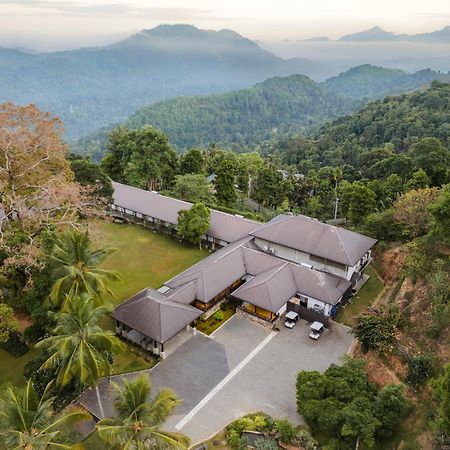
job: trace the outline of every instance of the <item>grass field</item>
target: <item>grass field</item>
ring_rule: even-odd
[[[106,300],[114,305],[119,303],[146,287],[159,287],[166,281],[205,257],[209,254],[206,250],[201,251],[194,247],[185,245],[165,235],[157,234],[135,225],[116,224],[109,222],[99,221],[90,224],[90,231],[96,245],[113,247],[117,249],[113,254],[107,256],[100,267],[116,270],[121,276],[121,281],[112,283],[111,288],[115,295]],[[0,348],[0,385],[10,381],[16,385],[24,385],[23,371],[24,365],[38,353],[33,347],[29,352],[20,357],[15,357]],[[152,367],[154,360],[146,362],[145,355],[130,352],[128,348],[123,354],[116,355],[113,368],[115,373],[120,373],[138,370]],[[108,320],[103,324],[108,328],[113,329],[112,320]]]
[[[165,235],[154,233],[140,226],[127,224],[119,224],[101,221],[90,224],[90,232],[97,245],[113,247],[118,250],[107,256],[100,267],[117,271],[121,277],[121,281],[112,283],[110,287],[115,294],[114,298],[107,299],[114,304],[118,304],[146,287],[159,288],[163,283],[184,270],[188,268],[208,255],[208,251],[183,244]]]
[[[25,354],[19,357],[15,357],[5,350],[0,347],[0,386],[4,383],[12,383],[16,386],[25,386],[25,380],[23,376],[23,371],[25,366],[29,361],[35,357],[37,353],[36,349],[32,348]]]
[[[336,321],[350,326],[354,325],[355,318],[369,307],[381,293],[384,287],[383,283],[372,268],[368,267],[365,271],[365,274],[371,275],[369,279],[361,289],[357,293],[352,300],[352,304],[347,304],[345,307],[340,309],[336,318]]]

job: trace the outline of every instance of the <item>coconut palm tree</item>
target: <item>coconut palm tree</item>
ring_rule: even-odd
[[[189,445],[189,438],[182,434],[162,431],[159,426],[165,421],[172,411],[180,402],[172,391],[165,389],[160,390],[154,399],[151,394],[151,384],[149,378],[145,376],[141,376],[131,381],[123,379],[123,387],[113,383],[117,396],[115,403],[115,408],[117,412],[117,417],[104,419],[97,423],[96,428],[98,435],[105,443],[116,446],[122,450],[159,449],[163,450],[176,449],[187,449]]]
[[[95,388],[101,377],[110,375],[111,371],[110,355],[123,349],[123,343],[110,331],[105,331],[99,326],[99,322],[108,310],[105,306],[95,307],[92,299],[79,296],[68,298],[66,310],[55,314],[56,324],[53,336],[44,339],[35,346],[44,348],[51,354],[41,368],[57,367],[56,384],[65,385],[75,378],[85,384]]]
[[[97,266],[102,259],[115,250],[110,248],[104,248],[93,251],[87,231],[83,233],[75,230],[68,230],[62,234],[60,238],[56,243],[52,251],[51,258],[53,270],[52,275],[55,280],[50,294],[50,298],[53,303],[64,307],[65,299],[74,295],[87,294],[98,302],[103,294],[109,294],[113,295],[112,291],[108,288],[107,282],[120,279],[119,275],[114,271],[98,268]]]
[[[52,408],[53,398],[48,396],[49,385],[41,397],[37,395],[30,380],[24,388],[20,388],[9,386],[0,398],[0,448],[4,449],[15,450],[23,449],[28,450],[73,449],[78,447],[70,444],[65,444],[63,429],[79,421],[89,419],[90,415],[86,411],[75,408],[56,414]]]

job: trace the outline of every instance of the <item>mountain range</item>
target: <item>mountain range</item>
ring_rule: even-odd
[[[216,31],[201,30],[189,25],[164,25],[148,30],[144,30],[126,39],[108,46],[49,53],[34,54],[18,50],[0,48],[0,101],[12,101],[19,104],[34,103],[60,117],[65,124],[68,139],[84,135],[103,126],[122,121],[139,108],[164,99],[185,95],[217,93],[247,87],[270,77],[301,73],[313,76],[318,67],[317,63],[299,58],[285,60],[263,49],[253,42],[230,30]]]
[[[305,132],[309,133],[328,121],[351,112],[370,100],[427,87],[435,80],[450,82],[450,76],[429,70],[422,71],[415,74],[408,74],[403,71],[365,65],[354,68],[322,83],[318,83],[302,75],[295,75],[270,79],[251,88],[220,94],[205,96],[185,96],[156,103],[139,110],[122,124],[128,128],[138,128],[144,125],[150,125],[168,134],[171,144],[181,151],[194,146],[206,147],[213,143],[237,150],[252,149],[260,143],[281,138],[294,133]],[[96,160],[101,158],[104,152],[108,133],[112,128],[106,128],[81,139],[72,148],[78,153],[90,152]]]
[[[406,34],[398,34],[386,31],[377,25],[372,28],[359,32],[345,35],[339,39],[339,41],[356,42],[401,42],[428,43],[433,43],[450,44],[450,26],[447,26],[439,30],[427,33],[413,34],[412,35]],[[312,40],[326,40],[329,38],[312,38]]]

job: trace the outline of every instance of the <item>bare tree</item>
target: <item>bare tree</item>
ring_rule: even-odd
[[[0,249],[6,256],[2,265],[3,271],[11,266],[21,267],[26,272],[40,265],[41,245],[44,232],[52,227],[61,227],[65,225],[75,225],[81,215],[87,214],[91,206],[79,185],[74,180],[74,175],[65,157],[68,150],[62,139],[62,123],[56,118],[32,105],[22,107],[8,103],[0,104]]]

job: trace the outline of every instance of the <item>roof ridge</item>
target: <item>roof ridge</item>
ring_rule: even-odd
[[[163,194],[158,191],[151,191],[133,186],[118,182],[112,181],[113,185],[114,183],[136,190],[141,191],[145,193],[156,195],[160,197],[175,201],[177,203],[192,207],[195,204]],[[237,215],[214,209],[215,208],[210,208],[210,211],[219,214],[233,218],[241,219],[242,220],[253,223],[260,224],[260,222],[243,217],[245,216],[239,217]]]
[[[337,232],[338,228],[333,226],[333,230],[335,233],[337,237],[345,255],[349,263],[352,260],[350,256],[347,251],[346,247],[343,242],[341,238],[340,232],[338,230]]]
[[[268,282],[270,280],[277,274],[282,270],[287,267],[289,268],[289,273],[291,277],[291,281],[293,281],[293,279],[292,270],[290,269],[291,263],[287,262],[286,262],[281,266],[274,267],[277,269],[270,277],[265,280],[267,290],[269,297],[270,302],[272,307],[274,306],[273,298],[272,297],[272,293],[269,285]],[[296,286],[296,282],[292,283]]]
[[[271,271],[273,271],[273,273],[267,278],[257,283],[255,286],[259,286],[260,284],[265,283],[271,279],[283,268],[288,264],[290,264],[287,262],[282,262],[281,264],[270,268],[266,270],[261,272],[254,277],[257,277]]]

